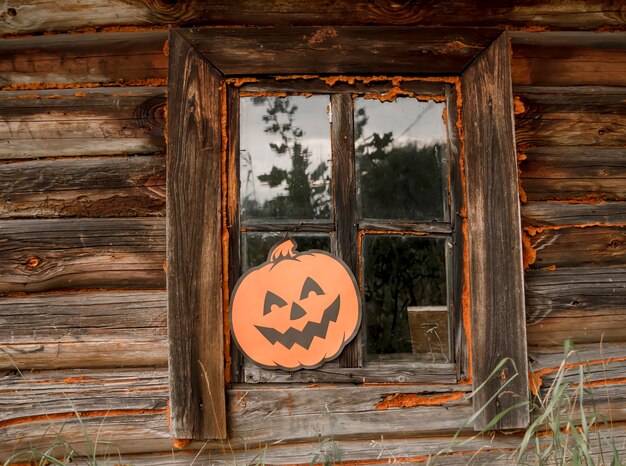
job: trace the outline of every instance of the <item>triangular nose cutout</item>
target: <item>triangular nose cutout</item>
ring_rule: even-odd
[[[300,318],[306,315],[306,311],[299,305],[295,302],[293,302],[291,308],[290,314],[290,318],[291,320],[295,320]]]

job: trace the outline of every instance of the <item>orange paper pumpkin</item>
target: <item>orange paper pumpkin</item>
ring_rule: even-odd
[[[361,317],[360,295],[354,277],[344,262],[324,251],[314,250],[299,252],[295,250],[296,245],[290,238],[272,247],[266,262],[246,272],[238,281],[233,292],[230,305],[230,316],[232,335],[237,345],[246,356],[261,366],[291,370],[316,367],[338,356],[344,347],[357,334]]]

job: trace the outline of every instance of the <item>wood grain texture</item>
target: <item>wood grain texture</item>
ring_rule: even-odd
[[[432,454],[431,460],[438,465],[478,465],[509,466],[515,462],[515,449],[520,437],[495,434],[489,438],[483,436],[472,438],[462,435],[457,437],[458,444],[450,447],[442,442],[440,437],[430,437],[407,439],[387,438],[375,440],[361,440],[329,442],[322,446],[318,443],[303,443],[291,445],[271,445],[262,450],[238,451],[227,453],[217,451],[201,452],[197,458],[197,462],[215,464],[254,464],[261,457],[269,464],[309,464],[316,455],[332,459],[336,453],[332,449],[336,446],[343,460],[379,464],[391,463],[405,465],[422,463]],[[626,429],[621,426],[616,426],[610,430],[602,428],[594,432],[589,448],[592,455],[597,456],[603,451],[605,460],[610,462],[613,457],[610,438],[614,438],[618,446],[615,451],[622,458],[626,449],[622,446],[626,436]],[[176,453],[162,452],[148,455],[125,455],[123,460],[135,466],[154,466],[187,465],[189,453],[183,452]],[[525,460],[530,463],[536,459],[531,455]]]
[[[526,300],[528,341],[530,345],[553,345],[562,347],[564,339],[569,338],[576,343],[603,343],[626,340],[626,267],[572,267],[553,270],[530,270],[526,272]]]
[[[601,267],[626,265],[626,227],[622,226],[617,227],[600,227],[592,226],[583,228],[577,227],[571,227],[553,230],[549,229],[542,231],[531,237],[531,245],[536,252],[536,260],[530,267],[539,268],[551,266],[562,267],[581,267],[592,266]]]
[[[527,270],[526,275],[526,298],[528,318],[531,323],[558,311],[608,311],[622,312],[626,307],[626,267],[572,267],[553,270]]]
[[[258,25],[317,25],[321,24],[342,25],[376,24],[387,25],[497,26],[508,25],[514,28],[532,27],[542,29],[594,30],[601,28],[624,28],[626,11],[623,5],[606,0],[595,0],[583,2],[564,2],[556,9],[553,4],[532,2],[516,5],[495,1],[427,1],[398,3],[387,0],[339,0],[331,2],[320,0],[280,0],[269,3],[262,0],[251,0],[233,3],[227,0],[214,1],[209,3],[197,0],[189,1],[137,0],[69,0],[64,3],[64,15],[58,15],[55,7],[45,0],[6,0],[1,13],[0,34],[30,33],[48,31],[63,31],[87,27],[94,28],[112,25],[138,25],[143,26],[173,24]]]
[[[239,90],[233,86],[227,86],[227,94],[228,142],[226,195],[227,201],[226,221],[229,235],[228,248],[228,291],[233,290],[240,276],[242,268],[241,263],[241,250],[239,204],[240,171],[239,167],[240,101]],[[243,355],[231,339],[229,328],[227,339],[230,350],[230,381],[241,382],[241,370],[243,362]]]
[[[452,311],[453,347],[455,352],[454,357],[457,367],[457,380],[469,379],[470,353],[466,327],[469,323],[464,321],[464,304],[463,295],[464,291],[469,285],[466,281],[467,258],[465,256],[466,232],[464,231],[465,213],[465,198],[461,158],[463,153],[463,145],[459,131],[460,108],[458,108],[458,96],[456,88],[449,85],[446,90],[446,117],[448,138],[447,145],[449,153],[449,185],[450,219],[452,230],[452,241],[453,249],[451,253],[452,264],[448,273],[448,286],[451,290],[449,304]]]
[[[513,130],[513,98],[511,89],[508,38],[505,32],[465,71],[462,77],[463,95],[462,113],[464,126],[467,190],[470,285],[472,366],[474,388],[486,383],[473,399],[475,410],[485,407],[474,423],[474,428],[480,430],[499,413],[528,398],[525,319],[517,174],[517,168]],[[528,409],[524,407],[510,411],[498,423],[498,428],[524,428],[529,421]],[[510,358],[498,377],[489,376],[494,369],[505,358]],[[505,381],[509,383],[504,391],[498,392]]]
[[[355,176],[356,172],[355,164],[353,102],[351,95],[332,95],[331,100],[332,116],[331,133],[333,160],[332,166],[333,170],[332,176],[334,189],[333,193],[335,218],[337,237],[337,254],[346,264],[357,278],[359,271],[358,265],[359,261],[357,250],[356,182]],[[339,358],[339,362],[342,367],[363,367],[363,348],[364,343],[363,332],[365,325],[362,319],[360,326],[360,330],[353,340],[345,347]]]
[[[519,109],[516,113],[516,141],[521,146],[592,146],[623,147],[626,143],[626,87],[529,87],[517,86],[514,94],[519,100]]]
[[[535,226],[556,226],[589,225],[599,224],[606,225],[622,225],[626,224],[626,202],[620,201],[621,202],[575,203],[552,201],[543,202],[537,201],[522,204],[522,220],[524,225]]]
[[[167,76],[167,60],[163,48],[167,35],[167,31],[145,31],[141,32],[86,34],[79,36],[73,34],[31,37],[0,40],[0,87],[9,86],[31,85],[37,83],[73,84],[78,83],[111,83],[146,82],[150,80],[164,80]]]
[[[15,297],[0,297],[0,369],[35,369],[136,366],[167,365],[166,293],[161,291],[153,292],[120,292],[37,294]]]
[[[197,53],[177,31],[171,31],[170,38],[169,82],[177,84],[171,87],[168,100],[167,215],[167,265],[169,357],[171,396],[171,428],[173,437],[184,439],[223,439],[226,435],[226,422],[224,384],[224,335],[222,285],[222,193],[221,186],[222,148],[220,96],[221,77],[218,72]]]
[[[164,125],[165,87],[134,87],[130,88],[87,88],[28,91],[0,91],[0,137],[4,142],[0,147],[0,159],[64,156],[152,153],[165,150],[163,133]]]
[[[301,370],[296,372],[292,372],[264,369],[252,364],[245,364],[242,371],[244,376],[243,381],[250,384],[263,383],[296,383],[321,384],[346,383],[350,384],[371,383],[443,383],[452,384],[457,382],[456,373],[456,368],[454,364],[436,364],[403,362],[399,363],[370,363],[362,367],[342,367],[340,362],[331,362],[318,369]]]
[[[500,30],[469,28],[441,29],[437,28],[383,27],[308,27],[237,28],[196,28],[180,30],[181,35],[223,73],[227,75],[308,74],[374,74],[385,73],[414,75],[457,74],[481,52],[497,35]]]
[[[165,254],[165,219],[138,218],[134,219],[76,219],[20,220],[4,221],[0,223],[0,292],[32,292],[52,290],[96,288],[105,289],[149,289],[165,287],[165,275],[163,269]]]
[[[548,316],[530,324],[527,328],[528,342],[529,346],[540,345],[564,346],[566,340],[570,340],[573,344],[589,343],[623,342],[626,338],[626,308],[618,311],[588,311],[582,312],[572,311],[552,312]]]
[[[203,449],[202,462],[210,462],[222,458],[228,463],[253,451],[256,455],[267,444],[265,462],[293,464],[294,458],[312,458],[320,439],[330,438],[339,445],[343,461],[424,456],[449,446],[449,437],[464,421],[463,416],[471,414],[467,391],[459,394],[454,386],[438,385],[305,387],[291,384],[256,389],[240,385],[228,391],[231,432],[230,448],[225,450],[221,441],[194,442],[181,452],[172,453],[165,409],[168,397],[167,369],[129,368],[23,372],[7,371],[0,373],[0,405],[5,407],[0,413],[0,458],[5,459],[16,447],[32,442],[31,446],[51,441],[60,430],[65,440],[74,445],[85,440],[85,433],[74,412],[79,412],[88,437],[93,440],[100,431],[99,440],[111,442],[111,452],[122,453],[122,464],[135,464],[133,453],[168,452],[170,463],[158,455],[155,464],[188,464],[191,453]],[[602,347],[598,345],[581,345],[579,351],[569,359],[572,363],[585,365],[589,382],[609,382],[605,386],[589,388],[595,396],[585,397],[599,415],[611,416],[617,427],[626,417],[626,384],[622,381],[626,344],[608,343]],[[563,358],[562,347],[533,347],[533,369],[543,384],[540,393],[545,394]],[[518,444],[521,436],[495,434],[453,446],[453,450],[474,456],[479,449],[512,451]],[[566,381],[576,382],[578,367],[572,367],[566,375]],[[464,440],[469,437],[463,432],[457,440]],[[426,435],[435,431],[443,435]],[[440,401],[427,404],[441,396]]]
[[[626,86],[626,32],[596,32],[584,33],[568,31],[564,32],[512,32],[512,75],[513,85],[536,86]]]
[[[3,188],[0,198],[0,218],[59,217],[126,217],[157,216],[165,214],[165,157],[145,156],[134,157],[93,157],[78,159],[65,159],[26,161],[0,164],[0,184]]]
[[[573,147],[551,147],[537,147],[522,151],[526,158],[520,165],[522,186],[529,200],[597,200],[626,200],[626,158],[624,148],[591,146]]]

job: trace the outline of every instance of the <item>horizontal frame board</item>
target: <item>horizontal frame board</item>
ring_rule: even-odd
[[[249,75],[253,66],[255,75],[308,74],[364,74],[368,75],[384,73],[395,75],[415,75],[458,74],[490,43],[502,32],[498,29],[478,28],[457,28],[453,29],[396,27],[288,27],[200,28],[182,29],[177,32],[226,76]],[[389,57],[385,60],[379,60],[380,56]]]

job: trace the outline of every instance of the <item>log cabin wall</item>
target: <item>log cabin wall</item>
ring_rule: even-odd
[[[525,252],[528,344],[534,383],[548,386],[562,358],[563,340],[570,337],[578,344],[580,361],[589,361],[590,380],[599,390],[594,409],[613,419],[615,432],[623,436],[626,411],[626,31],[626,8],[610,1],[575,2],[555,6],[487,7],[449,1],[401,4],[383,1],[312,1],[223,3],[102,0],[64,2],[65,11],[43,0],[5,1],[0,16],[0,135],[0,457],[58,433],[71,444],[85,443],[85,435],[112,443],[108,454],[121,454],[125,464],[189,464],[203,444],[172,443],[168,426],[168,402],[165,268],[165,101],[167,90],[167,25],[392,25],[505,26],[511,31],[513,78]],[[321,446],[315,435],[332,433],[345,460],[418,459],[443,448],[472,411],[466,392],[439,393],[436,400],[418,396],[413,386],[390,389],[374,386],[368,399],[353,399],[354,413],[340,413],[329,423],[327,397],[320,388],[320,405],[300,406],[297,390],[282,388],[285,404],[269,407],[258,393],[250,400],[243,389],[229,391],[231,444],[208,444],[196,461],[248,460],[262,451],[266,462],[308,463]],[[479,448],[481,461],[514,449],[520,436],[494,435],[488,442],[478,439],[465,444],[450,463],[457,464],[473,458]],[[382,439],[380,425],[404,417],[409,429]],[[299,431],[309,430],[309,439],[279,430],[297,412]],[[356,423],[360,436],[342,434],[347,423]],[[269,436],[282,443],[264,448],[260,442]]]

